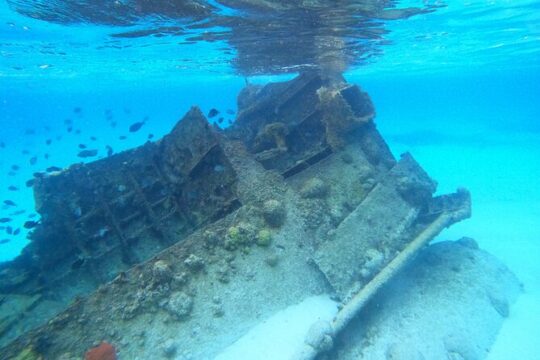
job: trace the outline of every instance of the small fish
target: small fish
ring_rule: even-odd
[[[154,134],[150,133],[149,133],[147,137],[148,140],[152,139],[153,137],[154,139]]]
[[[28,218],[33,218],[37,216],[37,214],[36,213],[32,213],[28,215]]]
[[[8,174],[10,176],[15,176],[16,174],[17,173],[13,171],[9,171]]]
[[[128,138],[124,135],[120,135],[122,136],[119,136],[119,140],[124,140]]]
[[[117,126],[117,122],[116,121],[112,121],[111,124],[110,124],[112,128],[115,128]]]
[[[49,159],[49,154],[47,153],[45,153],[44,156],[45,159]]]
[[[82,112],[82,108],[80,107],[75,107],[74,109],[73,107],[73,112],[78,114]]]
[[[227,114],[232,115],[235,113],[234,110],[230,109],[227,109],[226,112]]]
[[[33,129],[26,129],[24,133],[26,135],[35,135],[35,130]]]
[[[13,231],[13,235],[15,235],[15,236],[19,234],[21,230],[19,229],[21,228],[18,228]]]
[[[37,161],[37,157],[35,156],[33,156],[29,161],[30,165],[35,165]]]
[[[79,135],[80,133],[81,135],[81,130],[80,129],[76,129],[75,132],[75,134]]]
[[[51,166],[47,168],[46,169],[47,172],[52,172],[61,171],[62,169],[62,168],[55,166]]]
[[[73,131],[73,127],[71,126],[70,125],[67,129],[67,132],[71,133]]]
[[[26,212],[26,210],[22,209],[20,210],[18,210],[14,212],[10,213],[10,216],[17,216],[22,214]]]
[[[11,166],[11,169],[15,171],[19,170],[21,168],[19,166],[14,164],[14,165]]]
[[[35,179],[30,179],[25,182],[26,187],[32,187],[34,185],[35,181]]]
[[[13,233],[13,228],[11,226],[7,226],[5,230],[5,231],[8,235],[12,235]]]
[[[5,148],[5,143],[4,142],[0,142],[0,148]]]
[[[4,218],[0,218],[0,223],[7,223],[12,221],[12,219],[7,217],[2,217]]]
[[[129,132],[136,132],[144,125],[146,120],[144,120],[140,122],[136,122],[129,126]]]
[[[219,111],[217,109],[213,108],[208,112],[208,118],[212,118],[219,114]]]
[[[52,139],[48,139],[47,138],[46,143],[47,146],[51,144],[52,143]]]
[[[85,149],[88,147],[86,145],[81,143],[82,144],[78,144],[78,148],[81,149]]]
[[[91,136],[90,139],[91,141],[95,141],[98,139],[94,136]]]
[[[7,239],[4,239],[0,240],[0,244],[5,244],[11,241],[12,240],[5,238]]]
[[[29,220],[25,222],[23,226],[25,226],[23,227],[27,229],[31,229],[33,228],[39,224],[39,222],[31,220]]]
[[[22,152],[23,155],[29,155],[30,154],[29,150],[23,149]]]
[[[3,201],[5,205],[10,206],[17,206],[15,202],[11,200],[8,199]]]
[[[13,185],[10,185],[8,188],[9,191],[18,191],[19,189],[19,188]]]
[[[113,148],[111,146],[107,145],[106,144],[107,156],[111,156],[113,153]]]
[[[78,153],[77,156],[83,158],[93,157],[97,155],[98,151],[97,149],[86,149],[88,150],[83,150]]]
[[[222,117],[220,117],[217,122],[220,124],[224,121],[224,118]]]
[[[74,122],[70,119],[68,118],[64,120],[64,124],[66,125],[70,125]]]

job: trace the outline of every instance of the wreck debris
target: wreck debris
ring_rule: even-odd
[[[305,360],[314,359],[318,353],[326,350],[324,344],[327,335],[333,338],[341,331],[345,328],[377,291],[401,270],[418,252],[425,245],[445,228],[456,222],[464,219],[470,217],[470,211],[469,194],[465,192],[459,192],[454,195],[462,201],[462,207],[453,211],[445,212],[441,214],[413,240],[389,263],[372,279],[347,301],[345,301],[345,305],[338,313],[331,324],[324,328],[324,336],[318,339],[319,342],[314,343],[309,336],[305,340],[306,348],[293,360]],[[315,324],[309,333],[320,331],[319,324]]]
[[[56,175],[36,180],[36,201],[44,219],[33,234],[32,243],[22,258],[0,270],[0,290],[9,296],[14,292],[68,294],[55,304],[47,323],[30,320],[33,311],[41,311],[45,303],[24,309],[25,332],[21,333],[8,326],[0,340],[2,357],[15,353],[47,334],[49,340],[69,335],[78,341],[67,344],[54,341],[40,348],[40,354],[51,358],[67,352],[80,354],[98,339],[104,328],[111,327],[120,335],[155,319],[153,326],[174,328],[174,348],[189,349],[195,357],[212,357],[218,349],[210,349],[202,344],[216,343],[215,332],[198,332],[222,321],[232,333],[252,324],[254,311],[264,315],[321,292],[333,292],[345,305],[332,325],[319,324],[319,334],[314,329],[308,342],[312,354],[331,348],[333,338],[373,293],[444,227],[469,215],[469,196],[465,189],[454,194],[433,197],[436,185],[408,153],[396,161],[373,124],[374,108],[368,96],[355,86],[307,72],[292,81],[268,85],[256,91],[245,90],[239,99],[238,118],[232,127],[223,131],[210,126],[198,108],[192,108],[167,136],[157,142],[86,165],[76,165]],[[118,342],[122,354],[133,355],[137,351],[126,342]],[[66,242],[61,254],[45,251],[60,240]],[[145,339],[159,349],[163,340]],[[7,279],[9,273],[20,274],[19,280]],[[83,295],[75,304],[66,306],[78,294]],[[40,288],[36,281],[22,274],[42,279]],[[29,256],[39,255],[37,261],[29,261]]]
[[[280,227],[285,220],[286,215],[286,211],[283,205],[280,201],[274,199],[270,199],[265,201],[262,208],[263,216],[266,221],[270,226],[275,227]]]

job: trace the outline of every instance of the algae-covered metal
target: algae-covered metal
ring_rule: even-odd
[[[39,286],[32,280],[1,288],[7,299],[17,294],[46,294],[52,288],[64,298],[56,303],[56,312],[36,321],[21,315],[26,325],[22,331],[8,326],[2,337],[0,355],[9,358],[29,349],[48,358],[77,357],[101,339],[115,345],[122,357],[133,359],[153,358],[166,339],[187,352],[185,358],[212,358],[263,318],[313,295],[332,292],[346,307],[369,298],[361,292],[367,288],[371,294],[422,246],[446,226],[468,216],[470,203],[467,191],[434,198],[435,184],[408,153],[397,162],[373,124],[374,108],[367,94],[342,80],[326,78],[314,73],[304,73],[292,81],[259,87],[249,86],[240,93],[238,116],[233,126],[223,131],[209,126],[199,110],[193,108],[165,138],[155,143],[87,165],[73,168],[53,179],[42,179],[38,187],[39,208],[46,219],[33,236],[33,242],[26,254],[40,254],[60,236],[67,245],[63,256],[47,255],[48,265],[59,264],[54,270],[39,269],[40,259],[25,258],[35,277],[46,279]],[[4,274],[22,269],[20,259],[4,267]],[[93,237],[102,225],[108,227],[103,239]],[[67,307],[82,283],[81,297]],[[64,277],[71,278],[71,282],[58,281]],[[37,314],[30,306],[26,313]]]

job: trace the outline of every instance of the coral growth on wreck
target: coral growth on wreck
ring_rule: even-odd
[[[116,353],[116,349],[110,344],[106,342],[102,342],[101,344],[88,350],[85,355],[85,360],[116,360],[117,358]]]

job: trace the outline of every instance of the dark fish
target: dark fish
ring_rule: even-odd
[[[33,218],[37,216],[37,214],[36,213],[32,213],[28,215],[28,218]]]
[[[95,141],[98,139],[94,136],[91,136],[90,139],[91,141]]]
[[[47,153],[45,153],[44,156],[45,159],[49,159],[49,154]]]
[[[9,200],[5,200],[3,201],[5,205],[12,206],[16,206],[16,203],[11,200],[7,199]]]
[[[111,124],[110,124],[112,128],[115,128],[117,126],[117,122],[116,121],[112,121]]]
[[[28,187],[32,187],[34,185],[35,179],[30,179],[26,181],[25,184]]]
[[[0,142],[0,148],[5,148],[5,143],[4,142]]]
[[[22,214],[26,212],[26,210],[22,209],[11,213],[10,216],[17,216]]]
[[[76,129],[75,131],[75,135],[76,133],[77,135],[81,133],[81,130],[80,129]]]
[[[35,165],[37,161],[37,157],[35,156],[33,156],[29,161],[30,165]]]
[[[80,149],[85,149],[88,147],[84,144],[79,144],[78,147]]]
[[[12,170],[16,171],[20,169],[21,168],[17,165],[12,165],[11,168]]]
[[[98,151],[97,149],[89,149],[87,150],[83,150],[78,153],[77,156],[82,158],[93,157],[97,155]]]
[[[23,226],[27,229],[31,229],[38,225],[39,222],[31,220],[29,220],[25,222]]]
[[[70,125],[67,129],[67,133],[68,131],[69,133],[73,131],[73,127],[71,126]]]
[[[46,132],[49,132],[51,129],[49,126],[45,125],[44,128]]]
[[[62,135],[57,135],[56,138],[57,141],[60,141],[62,139]]]
[[[45,175],[45,173],[41,172],[34,172],[33,175],[34,177],[39,178],[43,178]]]
[[[234,110],[230,109],[227,109],[226,112],[227,114],[232,115],[235,113]]]
[[[0,218],[0,223],[4,223],[11,222],[12,220],[11,218],[3,217],[4,218]]]
[[[8,188],[9,191],[18,191],[19,189],[19,188],[13,185],[10,185]]]
[[[106,144],[107,156],[111,156],[113,154],[113,150],[111,146],[107,145]]]
[[[30,154],[29,150],[24,149],[22,152],[23,155],[29,155]]]
[[[154,136],[154,134],[150,133],[149,135],[148,133],[147,139],[149,139],[149,140],[153,138]]]
[[[8,235],[12,235],[13,233],[13,228],[11,226],[7,226],[5,230],[5,231]]]
[[[16,174],[17,173],[13,171],[9,171],[8,174],[10,176],[15,176]]]
[[[45,169],[47,170],[45,171],[50,172],[61,171],[62,169],[62,168],[55,166],[51,166]]]
[[[70,125],[74,122],[72,120],[68,118],[69,119],[65,119],[64,122],[65,125]]]
[[[220,124],[224,121],[224,118],[222,117],[220,117],[217,122]]]
[[[18,235],[20,232],[20,228],[18,228],[13,231],[13,235]]]
[[[50,145],[52,143],[52,139],[47,139],[46,141],[46,145]]]
[[[1,241],[0,239],[0,244],[5,244],[11,241],[9,240],[11,239],[2,239]]]
[[[140,122],[136,122],[129,126],[129,132],[136,132],[144,125],[146,120],[144,120]]]
[[[33,129],[26,129],[24,134],[27,135],[33,135],[35,134],[35,130]]]
[[[119,140],[124,140],[128,138],[124,135],[120,135],[122,136],[119,136]]]
[[[208,112],[208,118],[212,118],[219,114],[219,111],[217,109],[213,108]]]
[[[82,108],[80,107],[75,107],[73,110],[73,112],[78,114],[82,112]]]

